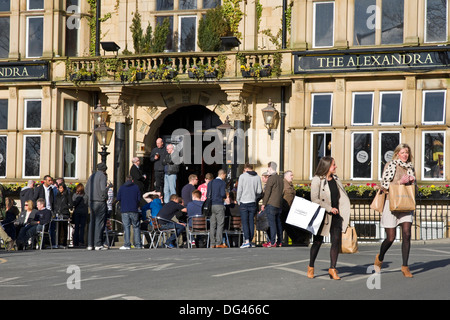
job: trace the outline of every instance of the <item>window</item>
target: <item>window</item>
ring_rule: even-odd
[[[6,99],[0,99],[0,130],[4,130],[8,129],[8,100]]]
[[[334,2],[314,2],[313,31],[313,47],[332,47],[334,44]]]
[[[444,0],[426,0],[425,17],[425,42],[443,42],[447,41],[447,32],[448,24],[447,11],[448,1]]]
[[[353,132],[352,135],[352,179],[372,179],[372,132]]]
[[[0,12],[6,12],[10,11],[10,0],[0,0]]]
[[[174,5],[173,0],[157,0],[156,7],[156,9],[157,11],[172,10],[174,9]]]
[[[24,137],[24,157],[23,176],[26,177],[36,177],[36,178],[40,177],[40,162],[41,140],[41,136],[33,136],[29,135]]]
[[[372,125],[373,121],[373,93],[353,93],[353,102],[352,121],[352,125]]]
[[[355,1],[354,20],[354,45],[375,45],[375,34],[376,4],[376,0],[359,0]]]
[[[28,0],[27,9],[28,10],[43,10],[44,8],[44,0]]]
[[[77,176],[76,168],[77,158],[77,143],[78,139],[77,137],[65,136],[64,139],[64,177],[67,178],[76,178]]]
[[[320,160],[323,156],[331,156],[331,146],[332,148],[331,139],[331,133],[323,132],[312,132],[311,135],[311,177],[313,177],[318,164]]]
[[[422,124],[444,124],[445,118],[445,109],[446,91],[439,91],[424,91],[423,93]]]
[[[422,157],[423,179],[435,179],[444,180],[445,149],[445,131],[430,131],[428,132],[423,132],[422,151]]]
[[[9,54],[10,42],[10,18],[8,17],[0,17],[0,58],[8,58]]]
[[[171,51],[173,51],[173,32],[174,34],[173,25],[173,16],[157,16],[156,19],[156,24],[161,26],[166,18],[169,19],[169,31],[167,36],[166,45],[166,50]]]
[[[179,25],[179,52],[195,51],[196,39],[196,30],[197,16],[180,16]]]
[[[381,33],[381,44],[399,44],[403,43],[403,37],[404,15],[404,0],[382,0],[382,10]]]
[[[399,125],[401,121],[401,96],[402,98],[401,92],[381,92],[380,95],[379,125]]]
[[[80,14],[80,10],[78,0],[68,0],[66,4],[67,6],[66,12],[67,16],[66,15],[65,42],[65,56],[71,57],[78,56],[78,48],[79,44],[78,37],[78,31],[80,27],[80,21],[81,19]]]
[[[7,154],[6,156],[7,148],[7,136],[0,136],[0,177],[5,177],[6,175],[6,164]]]
[[[27,30],[26,57],[28,58],[41,57],[43,52],[43,24],[44,20],[43,17],[27,17]]]
[[[354,19],[354,34],[353,45],[370,45],[379,44],[376,35],[380,33],[380,31],[377,27],[377,18],[381,19],[381,44],[399,44],[403,43],[404,9],[404,0],[355,0]],[[381,4],[381,16],[378,8]]]
[[[203,8],[206,9],[214,8],[220,6],[220,0],[203,0]]]
[[[188,10],[197,9],[197,0],[179,0],[179,10]]]
[[[331,126],[332,106],[332,94],[326,93],[328,94],[312,94],[312,101],[311,124],[313,126]]]
[[[379,177],[381,178],[385,166],[387,162],[391,161],[394,153],[395,148],[400,144],[400,132],[380,132],[379,135]]]
[[[64,120],[63,129],[65,130],[72,131],[76,131],[77,129],[77,122],[78,106],[78,102],[73,100],[64,100]]]
[[[25,113],[24,120],[25,118],[24,128],[27,129],[37,129],[41,128],[41,100],[25,100]]]

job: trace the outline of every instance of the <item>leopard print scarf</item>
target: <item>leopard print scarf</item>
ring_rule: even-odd
[[[397,165],[402,167],[407,170],[407,174],[415,177],[415,173],[414,168],[412,163],[410,162],[405,163],[398,159],[388,162],[383,173],[381,184],[384,189],[389,189],[390,182],[394,179],[395,174]]]

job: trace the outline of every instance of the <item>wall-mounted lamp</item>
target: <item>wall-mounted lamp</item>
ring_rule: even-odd
[[[271,130],[277,127],[278,117],[278,111],[274,108],[274,104],[272,102],[270,98],[268,104],[264,109],[263,107],[262,112],[264,120],[265,125],[268,130],[268,134],[270,135],[271,134]]]

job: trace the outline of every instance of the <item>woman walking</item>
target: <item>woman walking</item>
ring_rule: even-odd
[[[329,156],[324,156],[320,160],[311,183],[311,201],[320,205],[326,212],[321,226],[317,234],[313,236],[313,242],[310,252],[310,261],[307,274],[308,278],[314,278],[314,263],[325,236],[331,235],[330,263],[329,274],[330,278],[336,280],[340,280],[336,269],[336,265],[341,245],[342,232],[345,232],[349,223],[350,213],[350,201],[342,184],[335,174],[337,166],[334,159]]]
[[[396,232],[396,227],[400,225],[402,233],[402,257],[403,261],[401,269],[404,276],[409,278],[413,277],[409,269],[408,264],[409,254],[410,250],[411,232],[414,211],[402,212],[391,212],[388,197],[386,199],[381,219],[381,226],[385,228],[386,237],[381,246],[379,254],[376,255],[374,266],[375,271],[380,273],[385,254],[395,240]],[[389,188],[391,184],[415,184],[415,175],[410,147],[406,144],[400,144],[395,148],[392,160],[385,165],[382,177],[381,187],[384,191],[389,192]]]

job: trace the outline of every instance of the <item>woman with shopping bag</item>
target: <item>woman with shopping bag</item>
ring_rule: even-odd
[[[337,166],[334,159],[329,156],[323,156],[320,160],[311,183],[311,201],[320,205],[326,212],[321,226],[317,235],[313,235],[313,243],[310,250],[310,261],[307,274],[308,278],[314,278],[314,263],[325,236],[331,235],[330,264],[329,272],[330,278],[337,280],[341,280],[337,273],[336,266],[337,260],[341,246],[342,232],[345,232],[349,224],[350,214],[350,201],[346,192],[341,182],[335,174]]]
[[[398,145],[394,151],[393,158],[385,166],[382,177],[381,187],[387,194],[385,203],[381,219],[381,226],[385,228],[386,238],[381,245],[380,252],[376,256],[374,264],[375,271],[380,273],[385,254],[395,240],[396,232],[396,227],[400,225],[402,232],[402,259],[403,261],[401,269],[404,276],[409,278],[413,277],[409,269],[408,265],[411,237],[411,230],[415,205],[415,201],[414,196],[416,183],[414,167],[412,163],[413,159],[409,145],[403,143]],[[405,203],[393,206],[393,201],[398,202],[397,199],[406,200]],[[396,207],[401,205],[403,209],[397,210]],[[409,189],[414,190],[412,195]]]

